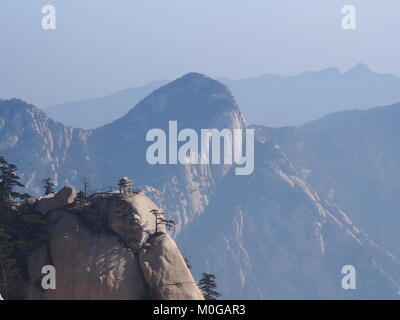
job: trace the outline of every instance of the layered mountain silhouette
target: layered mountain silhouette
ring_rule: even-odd
[[[150,93],[168,82],[169,81],[159,81],[152,82],[142,87],[128,89],[103,97],[75,101],[49,106],[45,110],[47,115],[55,120],[60,122],[67,126],[79,128],[92,129],[108,123],[121,117],[130,110],[133,106]]]
[[[168,133],[169,120],[177,121],[178,130],[189,128],[197,130],[204,128],[245,128],[245,121],[233,97],[226,86],[201,74],[190,73],[175,81],[168,84],[157,90],[144,99],[123,117],[107,125],[94,130],[88,139],[91,159],[96,159],[93,164],[102,185],[114,184],[115,177],[126,175],[134,177],[139,185],[148,185],[152,187],[143,187],[153,194],[153,198],[157,204],[161,205],[178,224],[176,231],[180,230],[181,226],[189,222],[196,215],[200,214],[208,204],[210,196],[214,192],[215,186],[223,177],[229,169],[229,165],[189,165],[148,165],[145,155],[150,142],[146,142],[146,134],[150,129],[159,128]]]
[[[71,183],[76,185],[82,175],[95,179],[92,161],[88,158],[87,141],[90,132],[82,129],[69,128],[47,117],[45,113],[36,107],[17,99],[0,100],[0,153],[21,168],[20,175],[30,193],[37,195],[41,194],[40,183],[44,176],[51,177],[60,186]]]
[[[237,98],[240,106],[249,123],[276,127],[290,125],[302,125],[310,121],[315,120],[330,113],[352,109],[366,109],[381,105],[389,105],[400,101],[400,79],[392,74],[379,74],[372,71],[364,64],[360,63],[342,74],[336,67],[314,72],[305,72],[299,75],[284,77],[276,75],[266,75],[259,77],[234,81],[221,79],[226,84]]]
[[[216,275],[221,285],[223,296],[228,299],[387,299],[398,298],[399,259],[374,243],[365,232],[352,222],[348,215],[331,202],[323,198],[303,180],[296,175],[296,168],[274,143],[258,141],[256,148],[256,162],[254,175],[246,177],[227,176],[219,186],[215,195],[204,213],[186,227],[177,238],[183,251],[193,253],[193,269],[196,274],[205,269]],[[357,290],[342,290],[341,281],[343,276],[340,271],[344,265],[352,265],[357,269]],[[207,230],[206,237],[203,230]]]
[[[400,150],[398,146],[400,111],[400,103],[385,107],[379,107],[363,111],[349,111],[332,114],[321,119],[297,128],[291,127],[277,129],[262,127],[256,127],[258,132],[278,144],[282,150],[297,168],[297,174],[322,195],[350,214],[353,221],[363,228],[378,242],[398,254],[400,253],[400,244],[397,238],[397,229],[400,222],[398,213],[400,188]]]
[[[114,185],[120,176],[129,176],[135,179],[138,186],[171,218],[177,222],[175,237],[183,252],[191,256],[195,275],[204,272],[215,273],[223,298],[264,299],[326,298],[331,299],[358,298],[398,298],[400,266],[397,249],[396,231],[399,221],[395,218],[399,160],[395,142],[398,133],[395,124],[399,119],[399,105],[368,110],[338,113],[300,127],[273,128],[256,126],[255,164],[254,174],[247,176],[235,176],[234,165],[149,165],[144,156],[149,143],[145,141],[147,130],[154,128],[168,129],[168,121],[177,120],[179,129],[226,128],[235,129],[248,127],[234,97],[224,84],[197,73],[190,73],[156,90],[141,101],[124,116],[111,123],[93,130],[72,129],[50,119],[38,108],[16,99],[0,101],[0,153],[17,165],[29,192],[38,194],[41,179],[51,176],[59,186],[69,183],[79,188],[83,177],[89,178],[94,189]],[[341,268],[346,265],[353,265],[357,271],[357,290],[343,290]],[[393,227],[385,228],[391,222]]]
[[[381,74],[371,71],[365,64],[359,63],[345,73],[336,68],[330,68],[319,71],[306,72],[293,76],[265,75],[258,77],[236,80],[222,78],[218,80],[227,85],[237,99],[243,113],[249,123],[254,124],[271,126],[302,125],[310,121],[315,120],[330,113],[352,109],[366,109],[380,105],[389,105],[400,101],[400,78],[390,74]],[[49,107],[45,109],[48,116],[68,126],[91,129],[104,125],[124,115],[142,99],[156,89],[167,83],[167,81],[156,81],[143,87],[124,90],[115,94],[99,98],[76,101]]]

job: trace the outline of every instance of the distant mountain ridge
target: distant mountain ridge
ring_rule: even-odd
[[[277,127],[291,125],[299,126],[311,121],[316,120],[330,113],[352,109],[366,109],[381,105],[388,105],[400,102],[400,78],[392,74],[380,74],[372,71],[364,64],[360,63],[342,74],[338,68],[330,68],[319,71],[304,72],[298,75],[284,77],[276,75],[269,75],[239,80],[233,80],[221,79],[232,91],[237,98],[240,106],[249,123]]]
[[[180,128],[249,128],[234,97],[226,85],[198,73],[190,73],[154,91],[118,120],[94,130],[67,128],[49,118],[40,110],[19,100],[0,101],[0,154],[16,163],[30,192],[39,192],[40,179],[50,176],[60,185],[71,183],[79,188],[82,177],[88,176],[95,187],[112,185],[124,174],[135,179],[137,184],[177,225],[175,236],[183,251],[192,257],[195,274],[205,271],[216,274],[223,298],[264,299],[377,299],[382,298],[399,299],[400,285],[400,262],[397,253],[392,254],[386,250],[390,238],[397,243],[398,222],[394,218],[386,239],[380,238],[377,245],[369,216],[373,215],[378,230],[386,225],[380,221],[383,212],[372,210],[367,214],[345,201],[354,198],[359,202],[378,193],[388,196],[396,204],[397,189],[391,192],[392,183],[385,184],[397,161],[398,112],[396,106],[370,110],[339,113],[320,120],[331,124],[318,125],[318,121],[302,127],[269,128],[262,126],[256,126],[255,171],[251,176],[237,176],[233,174],[234,165],[149,165],[144,158],[146,149],[145,134],[151,128],[166,129],[170,120],[177,120]],[[341,286],[341,267],[349,264],[357,267],[358,290],[344,291]],[[393,167],[378,166],[380,153],[393,161]],[[362,188],[367,180],[372,189]],[[394,169],[394,182],[400,180]],[[348,197],[337,194],[341,189]]]
[[[67,184],[77,184],[82,175],[94,180],[95,176],[92,167],[92,163],[87,156],[87,138],[91,134],[88,130],[67,127],[51,119],[40,109],[19,99],[0,100],[0,153],[10,161],[17,164],[21,168],[20,175],[29,192],[37,195],[41,194],[40,185],[43,177],[51,177],[57,185],[61,186]]]
[[[108,96],[91,99],[87,99],[63,103],[64,104],[53,105],[46,108],[45,111],[47,115],[55,120],[60,122],[67,126],[88,129],[93,129],[117,119],[121,117],[126,113],[137,103],[146,96],[156,89],[167,83],[168,81],[161,80],[152,82],[144,86],[136,88],[123,90]]]
[[[400,102],[400,79],[392,74],[380,74],[372,71],[364,64],[360,63],[342,74],[338,68],[329,68],[319,71],[311,71],[292,76],[266,75],[237,80],[231,80],[224,78],[217,79],[228,87],[237,99],[243,113],[249,123],[276,127],[290,125],[301,125],[320,118],[330,113],[357,108],[363,109]],[[47,115],[67,126],[89,129],[97,128],[121,117],[142,99],[156,89],[167,83],[167,81],[156,81],[142,87],[124,90],[115,94],[99,98],[76,101],[49,107],[45,109]]]

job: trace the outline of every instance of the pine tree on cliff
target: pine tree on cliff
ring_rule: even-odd
[[[158,228],[160,224],[160,219],[162,219],[162,217],[163,213],[156,209],[153,209],[149,211],[154,215],[155,219],[155,234],[157,234],[159,229]]]
[[[20,299],[22,294],[18,289],[18,284],[21,284],[21,280],[27,273],[27,269],[26,258],[29,252],[40,245],[47,237],[47,222],[43,214],[37,211],[27,203],[22,202],[17,205],[16,198],[23,199],[30,197],[27,193],[22,194],[15,191],[14,188],[23,186],[16,173],[17,167],[13,164],[9,163],[2,157],[0,157],[0,291],[5,298],[14,299]]]
[[[216,276],[212,274],[204,273],[202,273],[202,277],[198,283],[199,287],[202,292],[205,299],[206,300],[217,300],[217,298],[221,296],[215,289],[217,288],[216,281]]]
[[[7,162],[4,157],[0,156],[0,200],[5,201],[17,198],[23,198],[24,195],[13,190],[16,187],[25,187],[19,180],[20,179],[16,174],[17,167],[13,164]]]
[[[80,205],[80,207],[85,205],[86,201],[85,193],[83,191],[79,191],[77,194],[76,198],[75,200],[78,205],[79,207]]]
[[[193,269],[192,268],[191,262],[190,261],[191,257],[185,254],[183,254],[184,260],[186,265],[189,270]]]
[[[1,294],[5,297],[12,296],[12,288],[15,283],[19,270],[17,266],[17,263],[13,256],[15,250],[12,242],[11,237],[3,227],[0,227],[0,286]],[[0,214],[4,214],[4,212],[0,212]]]
[[[83,191],[85,199],[88,197],[90,190],[91,186],[90,181],[87,177],[85,177],[82,179]]]
[[[51,180],[51,178],[45,178],[47,179],[43,179],[42,182],[43,186],[42,187],[44,191],[44,195],[48,195],[55,192],[55,185]]]
[[[165,213],[161,212],[157,209],[153,209],[149,211],[155,216],[155,224],[156,228],[155,229],[155,233],[158,233],[159,231],[159,226],[164,224],[169,232],[174,228],[176,224],[173,220],[164,219]]]

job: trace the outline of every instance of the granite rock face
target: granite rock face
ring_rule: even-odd
[[[175,243],[169,235],[165,233],[159,233],[154,235],[139,254],[139,261],[151,294],[155,299],[164,300],[186,300],[190,299],[195,300],[203,300],[203,297],[192,275],[186,266],[185,261]]]
[[[397,274],[400,267],[400,260],[372,241],[364,231],[351,221],[347,214],[329,201],[323,198],[305,182],[296,175],[296,169],[293,165],[273,142],[265,142],[256,144],[255,171],[253,176],[236,176],[232,174],[225,179],[208,209],[201,217],[196,225],[189,226],[178,238],[178,243],[184,252],[193,253],[192,265],[195,273],[205,272],[214,274],[218,280],[218,289],[224,299],[399,299],[400,285]],[[347,265],[355,266],[357,277],[357,290],[343,290],[341,283],[343,277],[342,268]],[[207,229],[207,238],[203,235]]]
[[[70,184],[77,185],[81,183],[82,177],[88,177],[94,185],[96,181],[92,162],[87,155],[87,141],[90,131],[66,127],[59,123],[47,117],[43,111],[32,105],[18,99],[0,100],[0,153],[8,160],[18,166],[19,174],[29,193],[37,197],[41,194],[41,180],[49,176],[57,187]]]
[[[140,249],[146,242],[150,235],[155,232],[156,226],[155,216],[151,212],[151,210],[159,210],[158,208],[151,199],[142,193],[138,193],[138,194],[121,197],[117,194],[106,195],[102,194],[92,196],[90,199],[93,202],[100,212],[106,216],[107,222],[111,229],[123,239],[128,246],[134,250]],[[158,227],[159,231],[166,232],[165,225],[159,225]]]
[[[145,185],[149,186],[146,191],[153,199],[158,206],[167,212],[177,225],[174,231],[174,235],[179,234],[183,227],[191,222],[205,210],[215,190],[216,186],[225,176],[232,165],[228,164],[214,164],[206,165],[202,164],[150,165],[146,159],[146,149],[152,144],[146,141],[146,133],[153,128],[158,128],[169,134],[170,129],[169,125],[170,121],[176,121],[178,132],[186,127],[195,130],[200,136],[200,130],[210,128],[221,130],[226,129],[242,129],[246,127],[246,122],[234,98],[226,86],[204,75],[196,73],[190,73],[158,89],[141,101],[123,117],[109,124],[96,129],[87,140],[90,147],[90,159],[96,159],[94,165],[100,174],[103,185],[107,185],[117,177],[127,175],[135,178],[136,182],[145,190]]]
[[[156,242],[155,249],[149,240],[155,231],[155,219],[150,210],[158,209],[150,199],[143,194],[122,195],[115,193],[101,193],[92,195],[85,204],[69,203],[70,196],[76,194],[74,188],[66,187],[56,194],[46,199],[46,205],[41,208],[47,213],[49,224],[49,238],[48,242],[30,254],[28,260],[28,268],[30,280],[27,290],[27,299],[62,300],[137,300],[150,298],[154,299],[202,299],[201,293],[194,282],[190,288],[186,286],[178,286],[168,294],[163,288],[157,289],[152,285],[160,281],[164,284],[171,279],[183,283],[193,278],[173,240],[165,234],[165,228],[158,228],[162,237],[168,237],[167,246],[170,250],[159,250]],[[142,250],[154,252],[153,260],[169,261],[169,265],[162,265],[161,273],[149,274],[147,269],[142,269],[139,259]],[[46,265],[53,265],[56,271],[56,290],[41,290],[42,269]],[[105,223],[101,231],[93,227],[101,222]],[[52,204],[47,206],[48,200],[53,200]],[[176,276],[171,278],[171,274]],[[64,207],[59,206],[63,203]]]
[[[66,186],[55,194],[53,193],[48,195],[41,198],[37,202],[37,210],[45,213],[60,209],[69,205],[73,203],[75,199],[77,194],[75,189],[71,186]]]
[[[367,233],[375,242],[396,255],[400,256],[400,243],[398,239],[398,233],[400,222],[398,211],[400,203],[400,152],[398,146],[400,110],[400,103],[391,106],[381,107],[361,111],[357,110],[336,113],[297,128],[291,127],[274,129],[261,126],[257,126],[257,135],[261,134],[275,142],[286,155],[297,169],[297,175],[307,183],[323,197],[334,203],[349,215],[350,219]]]
[[[17,165],[28,192],[38,195],[41,178],[52,177],[58,183],[80,185],[82,177],[89,177],[94,186],[109,186],[122,176],[131,176],[145,193],[178,224],[175,235],[180,248],[193,257],[193,269],[195,273],[208,272],[217,275],[218,290],[224,299],[307,299],[356,299],[399,298],[400,284],[398,275],[400,269],[398,232],[400,220],[398,215],[400,182],[398,138],[399,134],[400,105],[362,112],[357,111],[334,115],[300,128],[256,128],[255,171],[251,176],[235,176],[230,165],[149,165],[144,156],[148,146],[145,137],[149,129],[158,128],[168,131],[168,121],[178,121],[178,129],[225,128],[248,128],[234,98],[224,85],[199,74],[189,74],[151,93],[122,118],[92,131],[66,128],[46,117],[39,109],[17,100],[0,101],[0,153]],[[118,220],[118,213],[106,214],[106,221],[111,233],[136,253],[148,238],[147,231],[152,232],[151,219],[142,212],[141,227],[135,230],[138,216],[130,211],[132,206],[127,204],[125,210],[133,220],[130,224]],[[345,291],[341,288],[341,267],[350,264],[357,268],[357,290]],[[132,239],[125,232],[125,226],[134,231]],[[120,201],[116,196],[105,201]],[[38,252],[45,262],[45,254]]]
[[[57,290],[48,290],[43,293],[42,298],[47,300],[60,299],[64,300],[95,299],[116,299],[137,300],[145,296],[145,286],[137,260],[132,251],[123,244],[116,236],[107,234],[97,234],[82,226],[78,218],[75,214],[61,210],[51,213],[50,221],[50,253],[52,264],[56,268]],[[33,296],[33,299],[41,297]]]

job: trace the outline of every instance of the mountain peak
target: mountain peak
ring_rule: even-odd
[[[230,93],[228,88],[222,83],[203,74],[195,72],[190,72],[175,80],[171,82],[162,88],[170,88],[176,86],[188,89],[193,89],[197,90],[205,87],[209,90],[212,88],[221,91],[229,92]]]
[[[36,108],[35,106],[23,100],[16,98],[12,98],[10,99],[0,99],[0,107],[16,107],[29,109]]]
[[[187,112],[189,109],[193,112],[198,111],[197,117],[204,117],[209,110],[208,118],[217,113],[225,111],[238,111],[238,107],[234,98],[227,86],[218,81],[211,78],[203,74],[192,72],[186,74],[179,78],[163,86],[155,91],[145,98],[130,111],[131,114],[143,111],[152,114],[166,111],[168,117],[183,118],[187,118]]]
[[[346,74],[361,74],[370,73],[372,72],[370,68],[365,64],[363,63],[359,63],[357,64],[346,72]]]
[[[179,78],[177,79],[183,79],[198,80],[207,78],[211,79],[205,75],[201,73],[195,72],[190,72],[186,74]]]
[[[40,117],[42,120],[46,117],[44,112],[36,106],[25,101],[17,98],[13,98],[9,99],[0,99],[0,117],[4,117],[6,119],[14,119],[17,114],[19,119],[24,115],[29,115],[29,117]]]

